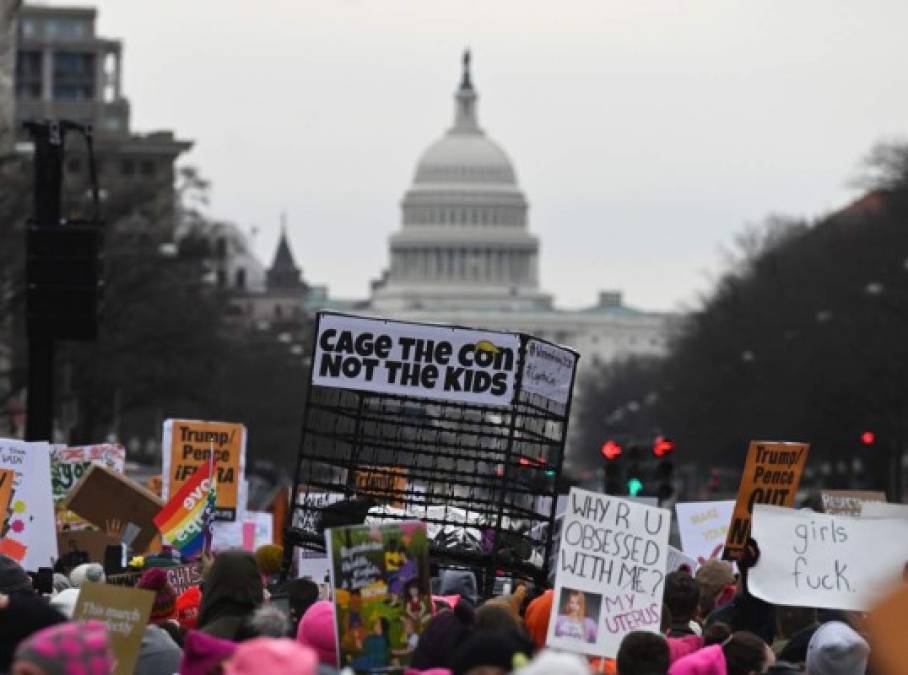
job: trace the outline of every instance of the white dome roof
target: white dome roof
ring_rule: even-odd
[[[463,133],[453,130],[431,145],[423,154],[418,163],[414,182],[418,184],[433,183],[490,183],[516,185],[516,177],[512,164],[504,151],[495,143],[481,132]]]

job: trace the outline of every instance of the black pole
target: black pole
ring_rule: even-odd
[[[62,163],[63,155],[63,137],[59,124],[49,121],[26,123],[34,144],[34,188],[33,225],[39,228],[56,228],[60,226],[61,216]],[[54,339],[42,331],[30,329],[28,337],[28,363],[26,440],[52,440],[53,424]]]

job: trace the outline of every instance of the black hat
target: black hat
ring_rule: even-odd
[[[473,669],[482,666],[492,666],[501,668],[509,673],[513,668],[513,659],[516,654],[522,654],[529,658],[532,654],[532,643],[528,637],[514,631],[488,630],[490,631],[476,631],[462,644],[453,657],[452,670],[455,675],[464,675]]]

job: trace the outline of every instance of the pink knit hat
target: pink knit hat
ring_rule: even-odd
[[[318,656],[314,650],[288,638],[272,638],[260,637],[241,643],[232,656],[224,665],[223,670],[224,675],[259,675],[263,673],[279,673],[283,675],[316,675],[319,665]]]
[[[690,654],[681,658],[670,666],[668,675],[727,675],[727,665],[721,645],[712,645]]]
[[[206,675],[211,669],[220,664],[234,653],[237,647],[236,643],[214,637],[196,630],[190,630],[185,638],[183,656],[180,666],[179,675]]]
[[[332,603],[328,601],[322,600],[314,603],[307,609],[299,623],[297,634],[297,639],[301,644],[311,648],[316,651],[320,663],[337,668],[337,652],[334,610]]]
[[[52,675],[109,675],[114,665],[114,659],[109,645],[106,627],[103,623],[96,621],[77,621],[58,624],[38,631],[18,646],[15,653],[14,662],[25,662],[37,667]]]

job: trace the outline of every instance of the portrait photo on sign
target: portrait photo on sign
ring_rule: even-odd
[[[589,643],[595,643],[598,635],[598,621],[602,600],[601,594],[592,593],[564,587],[558,599],[559,612],[557,617],[555,629],[555,637],[570,638]]]

